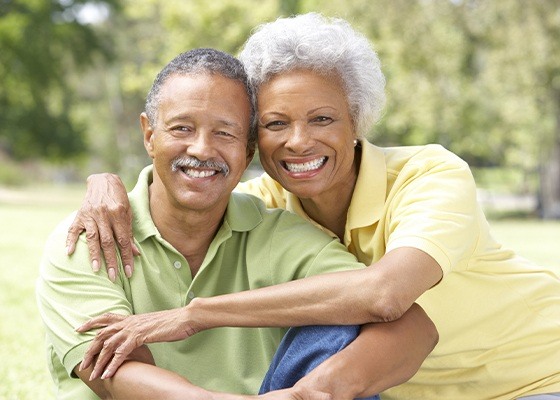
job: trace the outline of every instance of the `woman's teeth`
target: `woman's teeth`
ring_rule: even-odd
[[[322,157],[315,160],[303,163],[291,163],[285,162],[286,168],[291,172],[306,172],[318,169],[324,164],[327,158],[326,155]]]

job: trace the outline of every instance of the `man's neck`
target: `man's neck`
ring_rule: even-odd
[[[222,223],[227,205],[220,209],[215,208],[207,212],[203,212],[195,210],[191,210],[172,205],[170,200],[152,190],[150,185],[150,210],[153,221],[161,236],[183,255],[188,262],[191,270],[193,278],[201,266],[210,245]],[[167,203],[167,207],[162,205]]]

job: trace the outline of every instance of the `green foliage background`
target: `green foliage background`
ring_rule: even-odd
[[[236,54],[254,27],[282,16],[313,11],[344,18],[371,39],[380,56],[387,79],[388,102],[384,119],[372,130],[370,139],[381,145],[407,145],[440,143],[457,153],[474,167],[514,169],[527,178],[522,185],[510,189],[516,192],[539,195],[540,209],[546,208],[551,218],[560,218],[560,3],[554,0],[354,0],[350,1],[288,0],[78,0],[3,0],[0,6],[0,161],[24,163],[37,179],[81,180],[90,172],[107,171],[119,173],[129,182],[148,161],[139,136],[138,116],[142,109],[145,95],[159,69],[178,53],[194,47],[214,47]],[[26,181],[27,176],[15,175],[9,170],[2,182]],[[90,24],[92,13],[102,16]]]

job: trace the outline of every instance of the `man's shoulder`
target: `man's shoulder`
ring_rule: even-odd
[[[48,280],[61,276],[78,274],[95,275],[92,270],[86,238],[86,234],[82,233],[77,240],[74,252],[70,257],[67,253],[66,242],[69,228],[77,213],[73,212],[59,222],[51,232],[46,240],[39,267],[39,277]]]
[[[255,222],[250,230],[252,236],[266,233],[268,238],[272,240],[276,236],[280,235],[284,237],[288,233],[293,233],[293,240],[297,240],[301,241],[301,238],[311,241],[315,240],[318,245],[324,245],[334,239],[326,233],[311,223],[300,216],[288,210],[268,207],[261,199],[250,194],[233,192],[232,196],[238,204],[244,205],[236,208],[236,212],[240,213],[245,220],[251,219]]]
[[[68,233],[68,230],[75,218],[77,211],[74,211],[59,222],[54,228],[49,235],[47,239],[44,251],[46,252],[52,252],[57,250],[61,248],[65,251],[66,238]]]

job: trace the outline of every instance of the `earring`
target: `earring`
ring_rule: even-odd
[[[356,139],[354,139],[353,144],[354,142],[354,147],[356,147],[358,143],[358,140]]]

